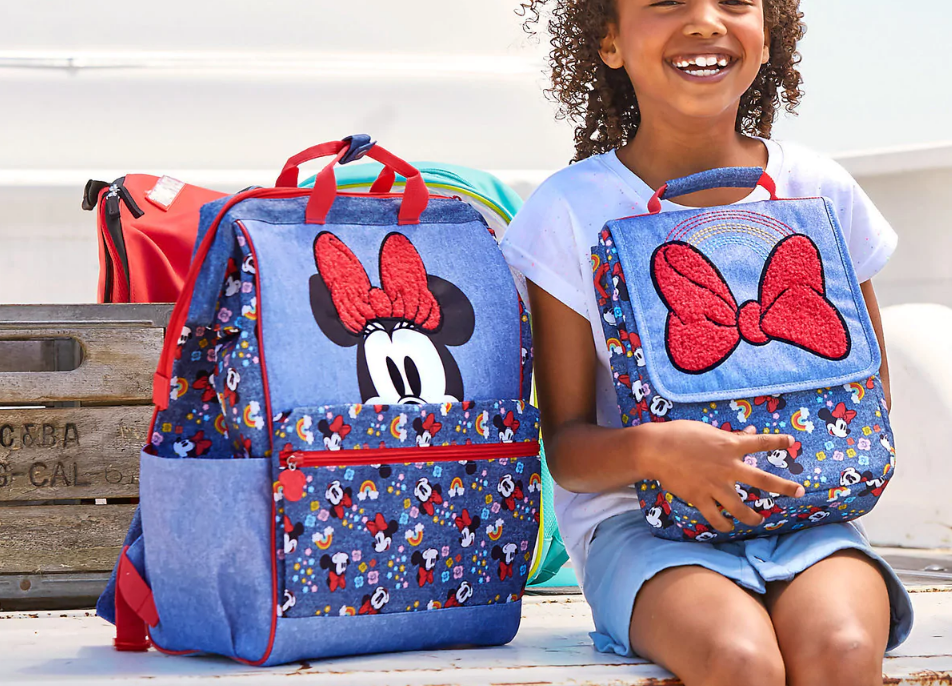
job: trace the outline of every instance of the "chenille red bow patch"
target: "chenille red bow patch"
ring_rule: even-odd
[[[673,365],[682,372],[697,374],[712,370],[727,360],[742,340],[760,347],[773,340],[789,343],[829,360],[841,360],[848,356],[851,343],[843,318],[826,296],[824,275],[819,250],[809,237],[798,234],[780,240],[767,260],[761,276],[758,301],[748,301],[739,307],[722,275],[703,253],[687,243],[676,241],[661,245],[654,253],[651,264],[652,276],[659,295],[669,311],[666,330],[666,347]]]
[[[316,265],[328,289],[342,324],[352,333],[360,334],[369,322],[384,318],[400,318],[417,325],[426,331],[435,331],[442,321],[440,306],[428,287],[425,267],[417,251],[405,235],[393,233],[385,238],[381,248],[379,263],[381,288],[373,287],[361,263],[345,244],[331,233],[322,233],[314,243]]]

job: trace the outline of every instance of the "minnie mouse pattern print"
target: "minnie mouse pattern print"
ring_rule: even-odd
[[[439,407],[353,405],[324,407],[295,411],[276,425],[275,444],[283,445],[279,457],[283,469],[273,488],[282,535],[278,557],[282,562],[285,582],[283,617],[414,612],[450,607],[513,602],[522,597],[538,529],[541,476],[534,459],[539,428],[538,411],[520,400],[512,403],[445,403]],[[490,449],[488,453],[514,455],[495,459],[465,459],[471,445]]]
[[[776,200],[732,206],[651,214],[608,222],[592,252],[594,286],[602,317],[623,425],[686,419],[702,421],[722,430],[794,434],[795,442],[787,449],[746,456],[747,464],[802,484],[807,496],[795,500],[737,483],[737,495],[766,521],[754,529],[735,520],[732,533],[716,532],[694,507],[676,497],[655,480],[635,484],[646,519],[654,535],[674,540],[713,542],[769,535],[858,517],[871,510],[896,470],[893,440],[878,370],[880,361],[878,346],[834,212],[825,198]]]

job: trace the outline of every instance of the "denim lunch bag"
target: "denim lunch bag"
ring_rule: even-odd
[[[759,433],[792,433],[796,442],[788,449],[746,456],[747,464],[804,485],[807,494],[798,500],[739,484],[735,487],[742,500],[766,520],[754,529],[734,520],[734,531],[722,534],[711,527],[697,509],[666,490],[657,480],[634,484],[652,534],[670,540],[720,542],[789,532],[810,526],[853,519],[871,511],[895,471],[892,433],[879,376],[880,350],[832,203],[826,198],[777,199],[774,181],[759,168],[724,168],[685,177],[662,186],[648,204],[648,214],[607,222],[592,253],[593,280],[602,318],[622,421],[626,426],[683,419],[700,421],[731,432],[754,426]],[[661,200],[717,187],[753,188],[759,185],[770,191],[771,200],[661,213]]]
[[[461,645],[499,645],[511,640],[519,627],[522,598],[538,533],[541,491],[538,411],[529,404],[531,362],[528,318],[507,265],[482,216],[465,202],[430,194],[418,171],[361,135],[312,148],[288,160],[275,189],[251,189],[203,207],[193,265],[173,315],[154,387],[156,409],[149,445],[141,452],[141,503],[110,586],[99,602],[100,615],[116,622],[118,649],[217,653],[257,666],[305,659]],[[340,193],[333,166],[366,155],[408,179],[405,193]],[[319,174],[313,189],[297,189],[298,164],[329,154],[336,159]]]

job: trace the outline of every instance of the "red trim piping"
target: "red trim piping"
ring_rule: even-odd
[[[252,240],[246,228],[240,220],[236,224],[243,234],[256,266],[255,273],[255,284],[258,303],[258,316],[256,324],[256,334],[258,341],[258,347],[266,413],[267,428],[272,454],[274,450],[274,438],[272,405],[268,379],[263,337],[263,324],[264,312],[260,278],[260,269],[258,257]],[[276,634],[276,626],[278,615],[278,585],[276,544],[276,504],[272,499],[272,514],[269,524],[271,535],[271,546],[270,550],[272,566],[272,622],[268,646],[264,656],[257,661],[243,661],[252,666],[259,666],[267,660],[272,652]]]
[[[448,462],[472,459],[507,459],[536,456],[540,450],[540,443],[536,441],[525,442],[396,448],[361,449],[341,451],[295,451],[280,457],[281,466],[286,468],[293,463],[295,468],[301,467],[354,466],[373,464],[405,464],[417,462]]]

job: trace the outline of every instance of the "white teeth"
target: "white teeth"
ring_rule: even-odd
[[[726,67],[729,61],[725,58],[721,58],[717,63],[720,67]]]

